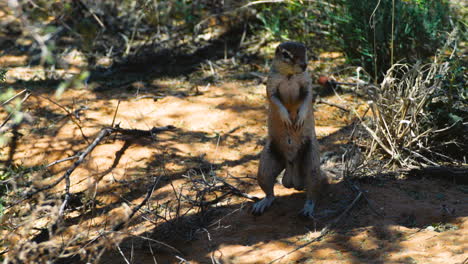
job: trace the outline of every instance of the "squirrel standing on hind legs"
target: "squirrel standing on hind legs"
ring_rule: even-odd
[[[277,47],[269,76],[266,84],[267,96],[269,104],[268,117],[268,135],[266,144],[261,154],[257,177],[258,183],[267,196],[253,205],[252,213],[261,214],[271,205],[275,198],[274,193],[274,186],[277,176],[285,169],[282,183],[285,187],[299,190],[306,189],[306,200],[303,208],[300,213],[307,217],[313,217],[315,206],[321,190],[322,185],[327,183],[327,178],[320,168],[320,160],[319,147],[315,132],[315,124],[313,111],[311,79],[307,71],[307,57],[306,48],[303,44],[295,42],[284,42]]]

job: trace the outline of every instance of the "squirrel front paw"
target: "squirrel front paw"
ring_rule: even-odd
[[[294,125],[293,124],[291,120],[288,112],[286,111],[280,111],[280,116],[281,120],[285,126],[285,127],[290,128]]]

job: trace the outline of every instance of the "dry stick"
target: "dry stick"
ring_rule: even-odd
[[[129,260],[127,259],[125,255],[122,251],[119,245],[117,243],[116,246],[118,250],[118,251],[121,255],[125,261],[127,263],[125,264],[130,264]]]
[[[10,249],[8,248],[0,252],[0,256],[1,256],[9,252]]]
[[[350,110],[349,110],[343,106],[338,104],[333,103],[328,101],[322,100],[324,99],[320,99],[316,102],[319,103],[320,103],[336,107],[337,108],[346,112],[350,112]]]
[[[255,5],[269,3],[282,3],[287,1],[285,0],[261,0],[257,1],[251,2],[241,7],[242,8],[244,8]]]
[[[225,181],[224,179],[217,177],[217,180],[221,180],[219,181],[223,182],[224,186],[228,187],[234,195],[235,195],[249,199],[254,201],[258,201],[260,200],[259,198],[248,194],[241,191],[237,188],[230,184]]]
[[[80,131],[82,136],[88,144],[90,143],[87,137],[84,133],[81,126],[78,123],[75,119],[73,113],[68,110],[65,106],[63,106],[51,99],[50,98],[39,95],[34,95],[36,96],[47,100],[64,110],[70,118],[73,123],[78,127]]]
[[[146,240],[150,242],[153,242],[164,246],[170,249],[179,254],[183,255],[183,253],[181,251],[174,247],[161,241],[156,240],[151,238],[139,235],[135,235],[131,234],[132,236]]]
[[[348,180],[348,177],[345,177],[345,181],[358,193],[362,193],[363,198],[366,200],[367,204],[371,210],[372,211],[376,214],[381,217],[384,217],[381,213],[377,211],[371,203],[366,194],[357,185]],[[349,137],[349,140],[353,140],[356,129],[359,123],[357,121]],[[367,113],[370,109],[370,105],[365,111],[363,115],[357,117],[361,120],[365,117]],[[346,170],[348,169],[346,165]],[[362,121],[359,122],[362,123]],[[353,110],[356,112],[354,109]]]
[[[146,95],[142,95],[144,96],[135,97],[137,98],[133,99],[133,101],[137,101],[141,99],[145,99],[150,98],[154,100],[162,99],[166,97],[167,96],[158,96]]]
[[[371,203],[369,199],[365,193],[360,187],[353,183],[349,181],[348,182],[350,185],[356,192],[361,193],[362,193],[362,197],[366,200],[367,204],[371,210],[372,211],[377,215],[380,217],[384,217],[384,215],[378,211],[377,210]]]
[[[101,130],[101,131],[92,143],[79,155],[78,160],[75,161],[73,165],[69,168],[61,178],[65,178],[66,182],[65,193],[65,198],[61,206],[60,207],[59,213],[59,217],[63,216],[64,211],[67,204],[71,196],[70,193],[70,176],[73,171],[83,162],[85,157],[94,149],[103,138],[107,136],[113,132],[113,128],[105,128]]]
[[[11,112],[7,117],[4,122],[0,125],[0,128],[2,128],[10,119],[13,115],[13,112]],[[22,100],[21,100],[20,104],[22,104],[30,97],[31,93],[29,92],[28,91]]]
[[[123,129],[118,127],[112,128],[105,128],[101,130],[100,134],[105,132],[110,133],[115,131],[119,132],[123,134],[137,136],[153,136],[155,133],[163,131],[171,130],[175,128],[174,126],[167,126],[163,127],[154,127],[148,131],[141,130]],[[48,185],[31,192],[24,195],[24,198],[10,205],[6,209],[12,208],[17,205],[39,193],[46,190],[53,188],[69,175],[67,174],[70,169],[72,169],[71,174],[76,167],[79,163],[77,165],[78,159],[72,166],[65,174],[52,183]],[[91,145],[99,143],[103,138],[97,139],[102,135],[99,135],[93,142],[92,144],[88,146],[85,150],[78,155],[78,158],[83,159],[87,155],[88,155],[87,151],[91,152],[95,145],[93,146]],[[83,161],[81,159],[80,163]]]
[[[136,212],[140,210],[140,208],[144,206],[148,201],[151,197],[158,183],[161,178],[162,174],[158,177],[155,177],[155,178],[152,185],[148,187],[146,195],[143,201],[138,205],[134,208],[133,207],[132,212],[129,216],[127,220],[114,226],[112,229],[113,231],[117,231],[121,229],[125,224],[129,222],[130,218],[131,220],[136,213]]]
[[[372,137],[387,153],[392,156],[395,154],[389,149],[385,145],[376,134],[375,132],[366,125],[364,123],[362,119],[355,109],[354,108],[352,109],[355,114],[359,119],[364,128],[365,128]]]
[[[114,127],[115,121],[119,107],[121,101],[119,98],[118,103],[116,107],[116,110],[115,110],[111,125],[111,127]]]
[[[154,263],[157,264],[157,261],[154,253],[150,242],[148,242],[148,247],[149,245],[150,252],[152,256],[153,260]]]
[[[412,150],[407,148],[402,148],[408,151],[418,157],[431,164],[432,165],[437,167],[441,165],[437,163],[436,163],[422,155]]]
[[[57,164],[63,162],[71,160],[78,158],[81,153],[76,153],[78,154],[69,157],[54,161],[55,162],[52,162],[45,166],[45,168],[48,168]]]
[[[21,95],[25,92],[28,91],[29,93],[28,89],[24,89],[12,97],[8,99],[1,104],[2,108],[4,106],[16,98]]]
[[[321,240],[323,237],[329,233],[331,228],[338,224],[341,219],[350,211],[361,197],[363,192],[359,192],[357,196],[355,198],[347,207],[343,212],[343,213],[336,218],[325,226],[321,231],[319,236],[308,242],[300,246],[277,258],[270,262],[269,261],[270,264],[276,262],[293,253],[313,243],[314,242]]]
[[[166,126],[164,127],[155,127],[150,130],[145,131],[147,130],[127,129],[123,129],[119,127],[116,127],[112,128],[114,132],[115,131],[124,134],[128,135],[141,136],[151,136],[158,132],[170,130],[176,127],[171,126]],[[80,152],[75,155],[65,158],[52,162],[45,166],[45,168],[47,168],[66,161],[72,160],[78,158],[81,153],[82,152]]]
[[[394,153],[389,149],[385,145],[376,134],[375,132],[362,122],[361,122],[363,126],[375,140],[387,153],[393,157],[394,155]]]
[[[92,11],[83,1],[79,0],[78,2],[90,13],[95,20],[100,26],[104,31],[106,28],[102,21],[99,18],[95,13],[95,12]]]
[[[380,112],[379,111],[378,116],[379,118],[384,125],[385,130],[383,129],[381,130],[384,135],[384,137],[387,141],[388,142],[391,149],[392,153],[394,153],[397,155],[392,155],[392,158],[396,159],[399,156],[397,151],[395,150],[397,149],[394,145],[391,139],[392,139],[392,135],[389,129],[384,117],[382,116]],[[399,157],[397,160],[399,161]],[[386,130],[387,134],[385,132]],[[380,126],[382,126],[381,124]]]
[[[150,130],[130,129],[126,129],[120,128],[118,125],[111,129],[113,129],[113,131],[120,133],[124,135],[129,135],[139,137],[143,137],[147,136],[148,137],[152,137],[156,134],[160,132],[171,130],[177,128],[171,125],[160,127],[154,127]]]

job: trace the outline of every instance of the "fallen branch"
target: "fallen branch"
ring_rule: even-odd
[[[376,207],[373,206],[365,193],[360,187],[353,183],[348,179],[346,179],[347,182],[355,192],[360,193],[362,193],[362,197],[366,200],[368,206],[371,210],[374,213],[380,217],[384,217],[385,216],[374,208]]]
[[[287,1],[285,0],[261,0],[257,1],[254,1],[247,4],[241,7],[244,8],[251,6],[260,4],[273,3],[282,3]]]
[[[45,166],[45,168],[48,168],[55,165],[60,163],[63,162],[71,160],[78,158],[81,153],[77,153],[79,154],[75,155],[65,158],[52,162]]]
[[[249,199],[255,202],[260,200],[258,197],[254,196],[248,194],[243,192],[237,188],[232,185],[228,183],[223,179],[221,178],[216,178],[219,180],[223,182],[224,186],[230,189],[232,194]]]
[[[152,195],[155,189],[161,178],[161,176],[157,177],[155,177],[155,178],[152,185],[148,187],[146,195],[142,202],[140,204],[133,208],[131,213],[127,219],[127,220],[114,226],[112,229],[113,231],[117,231],[121,229],[124,225],[130,221],[136,213],[138,211],[148,202]]]
[[[23,89],[23,90],[13,96],[5,101],[1,104],[2,108],[4,106],[19,96],[26,92],[30,93],[28,89]]]
[[[150,130],[126,129],[121,128],[117,126],[115,127],[111,127],[103,128],[95,139],[91,144],[87,146],[85,150],[76,155],[66,159],[77,158],[79,159],[66,171],[64,175],[59,178],[52,183],[24,195],[24,198],[8,206],[7,209],[15,206],[43,191],[51,189],[57,185],[65,179],[66,181],[65,194],[65,198],[60,208],[59,214],[62,215],[67,204],[70,198],[70,194],[69,190],[70,186],[70,180],[69,178],[71,174],[84,160],[84,159],[99,143],[103,139],[114,132],[118,132],[126,135],[130,135],[138,137],[148,136],[152,137],[159,132],[175,129],[175,126],[154,127]],[[54,165],[65,160],[60,160],[47,165],[47,167]]]
[[[11,112],[0,126],[1,129],[9,120],[10,120],[14,113],[15,112]],[[23,98],[20,103],[20,105],[24,103],[30,96],[31,94],[30,92],[26,92],[26,94]]]
[[[0,256],[1,256],[9,252],[9,249],[8,248],[0,252]]]
[[[194,184],[193,188],[197,193],[196,197],[199,199],[193,200],[188,197],[185,197],[189,203],[195,206],[202,207],[213,205],[218,203],[226,197],[231,194],[237,196],[249,199],[253,201],[257,201],[261,199],[243,192],[237,188],[232,185],[228,183],[223,179],[215,176],[211,178],[211,181],[208,181],[204,176],[200,179],[195,179],[190,176],[186,177]],[[214,193],[216,192],[223,192],[222,194],[214,199],[207,201],[203,200],[206,194]]]
[[[120,133],[124,135],[128,135],[138,137],[152,137],[156,134],[160,132],[171,130],[175,129],[175,127],[171,125],[167,126],[159,127],[153,127],[153,128],[149,130],[131,129],[126,129],[120,128],[118,125],[113,128],[113,131]]]
[[[47,97],[39,95],[34,95],[36,96],[47,100],[65,111],[70,118],[71,121],[78,127],[83,138],[88,144],[90,143],[87,136],[84,133],[81,126],[75,118],[76,118],[75,116],[67,107],[63,106],[62,105]]]
[[[341,105],[337,104],[327,101],[323,100],[324,99],[320,99],[316,102],[319,103],[320,103],[332,106],[337,108],[341,110],[346,112],[350,112],[350,110],[345,107]]]
[[[64,211],[66,206],[68,203],[71,196],[70,193],[70,176],[73,171],[83,162],[85,157],[97,146],[102,139],[109,135],[113,132],[113,128],[105,128],[101,130],[101,131],[92,143],[78,156],[78,160],[76,160],[72,166],[68,169],[62,177],[63,178],[65,179],[66,183],[65,192],[65,196],[64,201],[63,201],[59,211],[59,217],[63,216]]]

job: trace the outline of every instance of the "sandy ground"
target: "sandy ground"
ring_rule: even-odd
[[[421,179],[383,176],[368,177],[357,182],[370,203],[362,199],[331,232],[319,241],[308,243],[354,199],[355,195],[343,181],[335,180],[318,205],[317,212],[336,212],[332,216],[313,220],[303,219],[297,215],[303,205],[304,193],[276,186],[277,201],[263,216],[250,215],[252,202],[246,199],[230,196],[205,211],[192,208],[184,201],[179,212],[173,210],[177,204],[174,193],[191,193],[191,182],[186,176],[196,177],[215,175],[223,178],[242,191],[260,197],[264,196],[255,180],[258,158],[266,133],[266,105],[264,95],[264,86],[256,81],[228,81],[214,85],[202,85],[198,87],[200,95],[192,95],[190,82],[174,79],[156,79],[149,85],[136,82],[128,87],[97,92],[85,88],[66,91],[60,98],[54,97],[54,89],[34,88],[34,94],[23,107],[33,118],[32,124],[21,126],[21,135],[14,150],[9,147],[2,148],[0,157],[4,162],[10,155],[12,163],[26,167],[42,165],[76,154],[87,146],[83,134],[92,141],[100,129],[111,124],[119,99],[120,103],[115,121],[123,128],[149,129],[172,124],[177,129],[159,134],[153,140],[146,138],[110,137],[99,144],[82,165],[75,170],[71,177],[71,192],[89,197],[95,196],[99,204],[97,210],[81,215],[79,210],[71,211],[66,215],[68,232],[86,223],[95,228],[102,228],[102,223],[115,223],[125,216],[127,210],[141,202],[153,177],[162,178],[148,203],[130,223],[127,236],[119,246],[129,263],[178,263],[183,259],[191,263],[447,263],[459,264],[468,262],[468,198],[466,187],[445,181],[425,178]],[[316,106],[317,135],[320,139],[321,153],[341,153],[351,130],[352,116],[331,106],[320,104]],[[33,183],[38,187],[48,184],[73,164],[69,161],[51,167],[46,175],[37,175]],[[363,110],[365,106],[352,96],[346,94],[339,96],[328,96],[325,100]],[[100,263],[127,263],[114,244],[101,258]],[[52,99],[72,112],[81,108],[77,115],[82,132],[62,108],[44,98]],[[23,78],[24,71],[11,71],[7,77],[18,93],[21,89],[21,85],[14,85],[15,78]],[[60,193],[65,186],[62,182],[50,191]],[[163,242],[175,248],[171,249],[156,242],[149,242],[144,237]],[[145,95],[165,97],[161,99],[141,98]],[[19,59],[1,58],[3,64]],[[7,113],[1,112],[2,121]]]

